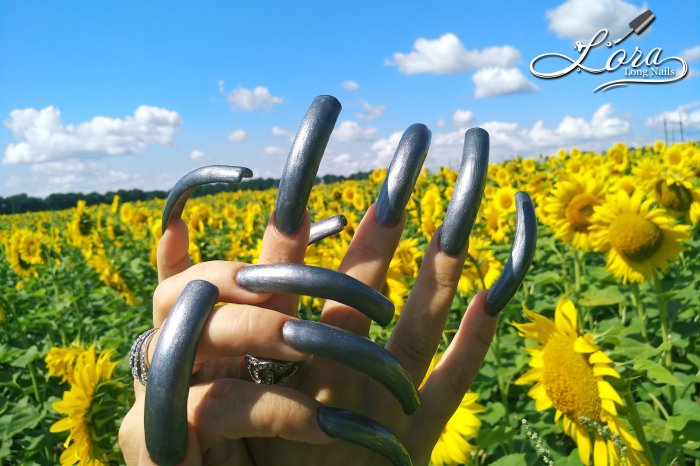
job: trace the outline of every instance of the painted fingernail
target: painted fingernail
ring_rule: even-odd
[[[483,194],[488,166],[489,152],[489,134],[481,128],[472,128],[465,133],[463,154],[460,169],[441,229],[440,238],[440,248],[449,255],[458,255],[466,246]]]
[[[359,281],[345,274],[333,270],[307,265],[290,263],[286,264],[253,265],[242,268],[236,275],[238,285],[250,291],[263,292],[300,294],[333,300],[355,308],[382,326],[388,325],[393,318],[394,306],[392,302],[379,292]]]
[[[278,230],[289,235],[298,229],[305,211],[312,186],[323,154],[341,109],[341,105],[335,97],[323,95],[315,98],[305,116],[297,133],[288,157],[280,182],[275,208],[275,224]]]
[[[375,210],[375,217],[380,224],[391,227],[397,223],[408,201],[427,154],[431,139],[431,133],[427,126],[420,124],[412,124],[404,133],[398,145],[380,192]]]
[[[148,452],[153,461],[158,464],[177,464],[185,457],[188,427],[187,416],[187,402],[191,377],[197,346],[205,324],[218,298],[218,289],[210,283],[202,280],[196,280],[187,284],[171,311],[162,328],[151,364],[146,389],[144,425]]]
[[[237,183],[241,182],[242,178],[249,178],[253,176],[253,172],[249,168],[242,167],[219,165],[200,167],[187,174],[180,179],[169,192],[163,212],[162,219],[162,232],[164,233],[171,218],[180,218],[189,197],[196,188],[203,185],[214,183]]]
[[[418,408],[420,404],[419,396],[413,384],[410,376],[395,357],[389,352],[369,339],[350,332],[320,323],[302,320],[289,320],[282,326],[283,341],[299,351],[329,358],[339,363],[362,372],[384,385],[394,396],[399,402],[407,415],[413,414]]]
[[[310,228],[309,245],[313,244],[323,239],[341,232],[347,224],[347,219],[344,215],[340,214],[319,221],[312,224]]]
[[[489,291],[486,301],[486,312],[494,316],[506,306],[515,294],[523,280],[531,264],[535,252],[537,236],[537,221],[534,207],[530,196],[524,192],[517,192],[515,196],[517,221],[515,235],[510,255],[503,271]]]
[[[360,445],[384,456],[395,466],[412,466],[412,462],[409,454],[393,432],[370,419],[347,410],[329,407],[320,407],[317,415],[319,426],[327,435]]]

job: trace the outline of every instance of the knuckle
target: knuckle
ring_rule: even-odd
[[[459,280],[459,274],[452,273],[445,271],[436,269],[432,270],[429,276],[431,282],[435,288],[440,289],[452,290],[456,289],[457,284]]]
[[[397,339],[396,353],[401,355],[401,360],[424,363],[430,360],[435,352],[437,345],[424,332],[415,328],[410,330],[406,329],[402,329],[403,334],[402,337]]]

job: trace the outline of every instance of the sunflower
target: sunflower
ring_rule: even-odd
[[[526,351],[531,354],[530,369],[516,380],[514,384],[521,385],[536,382],[527,394],[535,400],[535,407],[539,412],[552,407],[556,410],[555,421],[563,427],[564,432],[576,442],[580,459],[586,465],[648,464],[642,453],[643,447],[622,422],[617,412],[617,406],[623,406],[622,399],[605,377],[621,378],[611,365],[612,361],[594,342],[591,334],[579,334],[577,324],[577,313],[573,303],[567,299],[561,299],[556,306],[554,321],[529,310],[525,309],[525,313],[530,322],[522,324],[514,323],[521,336],[537,343],[539,345],[527,347]]]
[[[64,392],[62,399],[51,405],[58,412],[67,416],[55,422],[50,428],[51,432],[71,431],[64,443],[65,449],[61,455],[60,460],[62,466],[78,464],[83,465],[100,465],[109,460],[105,454],[94,447],[93,436],[91,429],[90,416],[92,402],[99,384],[112,378],[117,362],[110,361],[113,351],[103,351],[97,358],[94,345],[82,353],[76,363],[73,377],[75,382],[68,391]]]
[[[545,221],[552,229],[556,238],[572,244],[573,248],[586,251],[591,249],[590,237],[591,217],[593,213],[594,207],[602,203],[604,199],[604,182],[596,176],[577,175],[564,178],[558,182],[547,200]]]
[[[492,205],[494,205],[496,209],[503,213],[515,212],[515,195],[517,191],[516,189],[510,186],[502,186],[497,189],[494,194],[492,201]]]
[[[629,282],[641,282],[652,278],[655,269],[665,270],[670,262],[677,258],[682,248],[681,243],[690,238],[690,226],[679,224],[662,209],[653,207],[651,200],[644,200],[641,192],[636,191],[630,196],[623,189],[609,196],[605,204],[595,207],[595,211],[591,219],[591,242],[595,250],[607,252],[607,268],[617,279],[621,279],[625,284]]]
[[[87,350],[78,343],[67,347],[52,347],[45,358],[45,363],[48,369],[48,375],[51,377],[61,377],[63,382],[67,382],[71,384],[75,384],[74,375],[74,368],[79,357]]]
[[[444,207],[439,188],[435,185],[431,183],[427,188],[420,202],[421,224],[421,229],[423,233],[428,240],[429,241],[437,227],[441,225],[444,212]]]
[[[477,236],[470,239],[468,249],[468,258],[465,264],[457,286],[457,290],[462,293],[468,293],[476,289],[489,288],[493,285],[503,269],[503,265],[496,259],[493,250],[489,248],[492,243]]]
[[[464,396],[458,408],[444,427],[436,444],[433,449],[430,462],[434,466],[470,464],[471,454],[477,451],[477,447],[467,441],[465,437],[476,437],[481,422],[477,415],[484,412],[485,408],[477,402],[479,394],[467,392]],[[421,387],[428,378],[444,353],[440,353],[433,357]]]

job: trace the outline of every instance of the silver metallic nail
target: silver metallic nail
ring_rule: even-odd
[[[335,97],[323,95],[315,98],[304,118],[294,140],[280,181],[275,208],[275,224],[278,230],[289,235],[297,230],[303,217],[314,180],[323,154],[341,109],[341,105]]]
[[[253,172],[249,168],[242,167],[219,165],[200,167],[192,171],[181,178],[170,191],[168,195],[162,217],[162,232],[164,233],[171,218],[173,217],[180,218],[189,197],[196,188],[203,185],[215,183],[237,183],[241,182],[242,178],[249,178],[253,176]]]
[[[340,214],[338,215],[332,216],[312,224],[310,228],[309,245],[313,244],[323,239],[341,232],[347,224],[347,219],[344,215]]]
[[[390,430],[368,418],[344,409],[323,406],[319,408],[317,417],[319,425],[327,435],[360,445],[384,456],[395,466],[412,466],[412,461],[407,451],[395,435]]]
[[[205,324],[218,298],[218,289],[210,283],[202,280],[196,280],[187,284],[171,311],[162,328],[152,361],[146,391],[144,420],[147,449],[153,461],[158,464],[176,464],[182,461],[186,452],[188,428],[187,415],[187,403],[193,366],[198,343]]]
[[[536,248],[537,232],[537,221],[534,207],[530,196],[524,192],[517,192],[515,196],[517,221],[513,244],[510,255],[503,271],[489,291],[486,301],[486,312],[494,316],[505,307],[515,294],[523,280],[530,266]]]
[[[404,411],[408,415],[413,414],[418,408],[420,404],[419,396],[410,376],[395,357],[388,351],[367,338],[344,330],[320,323],[302,320],[288,320],[283,326],[282,330],[283,340],[288,344],[299,351],[325,357],[362,372],[384,385],[400,403]]]
[[[488,166],[489,152],[489,134],[481,128],[471,128],[465,133],[463,153],[459,174],[455,183],[451,201],[448,206],[440,232],[440,246],[443,251],[451,255],[458,255],[468,243],[469,236],[482,199]]]
[[[238,285],[250,291],[260,292],[300,294],[333,300],[355,308],[382,326],[388,325],[393,318],[394,306],[392,302],[379,292],[359,281],[345,274],[332,270],[308,265],[287,263],[289,264],[250,265],[238,271],[236,278]]]
[[[392,226],[396,224],[408,201],[427,154],[431,139],[431,133],[427,126],[418,123],[412,125],[404,132],[396,150],[380,192],[375,210],[375,217],[380,224],[387,226]]]

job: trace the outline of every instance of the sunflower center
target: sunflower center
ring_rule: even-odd
[[[584,355],[573,350],[575,339],[566,335],[552,335],[546,344],[543,353],[543,382],[547,393],[555,408],[571,419],[586,417],[593,420],[599,420],[601,405],[597,382],[590,365]]]
[[[598,203],[595,197],[588,193],[584,192],[575,195],[569,202],[565,210],[566,217],[574,230],[578,232],[586,232],[591,224],[590,218],[593,213],[593,207],[598,204]]]
[[[675,184],[669,185],[663,180],[659,180],[656,184],[655,188],[660,204],[664,207],[669,209],[683,212],[688,211],[692,202],[692,194],[688,189],[681,185]]]
[[[611,245],[623,256],[627,259],[638,261],[642,261],[650,258],[659,250],[663,242],[663,234],[660,228],[654,223],[634,213],[628,213],[618,216],[611,224],[609,230],[609,237]]]

